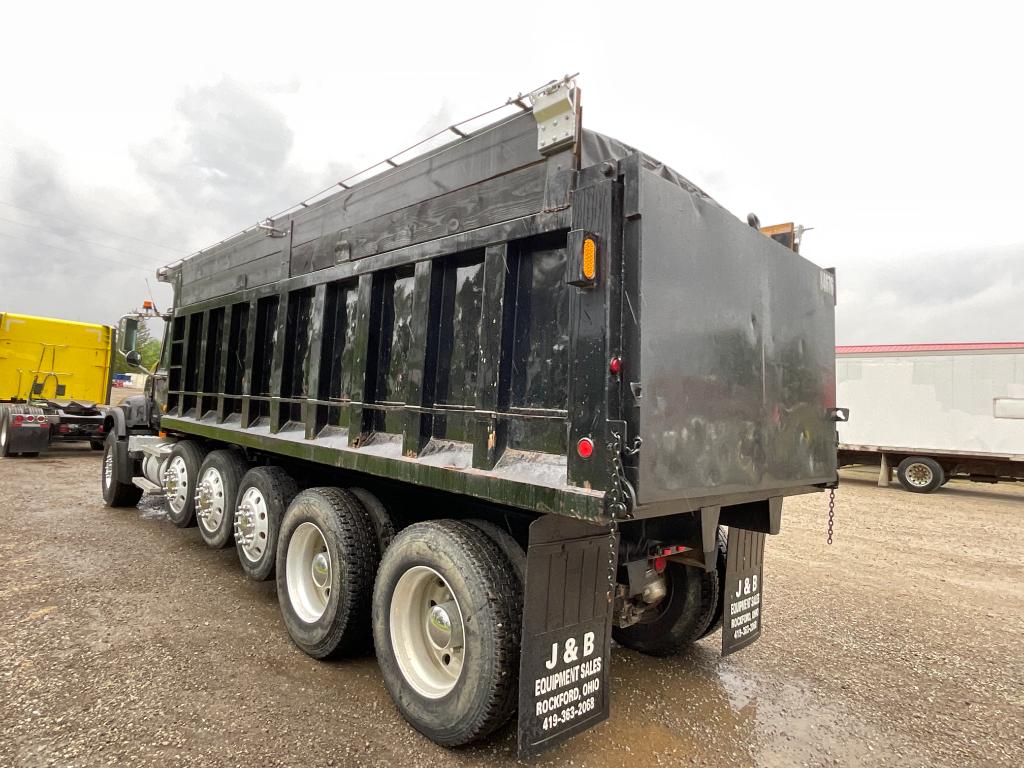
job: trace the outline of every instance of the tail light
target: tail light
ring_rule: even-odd
[[[687,551],[691,548],[683,545],[675,545],[671,546],[665,546],[660,549],[660,556],[666,557],[675,554],[679,554]]]
[[[588,437],[583,437],[578,442],[576,447],[578,455],[582,458],[585,459],[589,458],[593,453],[594,449],[594,443],[592,439]]]
[[[25,420],[25,416],[21,414],[16,414],[13,418],[13,424],[16,426],[22,424]]]

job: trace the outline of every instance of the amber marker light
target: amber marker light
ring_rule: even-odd
[[[597,268],[597,244],[595,239],[591,237],[586,237],[583,242],[582,255],[582,262],[581,269],[583,278],[588,281],[592,281],[596,278]]]

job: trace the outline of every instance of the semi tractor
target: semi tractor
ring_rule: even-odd
[[[955,477],[986,483],[1024,479],[1024,342],[844,346],[837,349],[837,386],[841,401],[850,407],[851,419],[840,427],[840,465],[879,464],[879,485],[888,485],[894,471],[902,488],[915,493],[933,493]]]
[[[53,441],[88,440],[94,449],[102,451],[104,439],[104,418],[102,405],[109,402],[112,366],[115,352],[115,333],[111,326],[0,312],[0,456],[36,456]]]
[[[379,173],[332,189],[157,273],[174,288],[160,363],[143,396],[129,399],[109,415],[100,485],[108,506],[133,506],[144,491],[164,494],[171,523],[193,527],[210,547],[235,547],[241,569],[251,580],[275,580],[283,622],[296,647],[316,659],[375,651],[385,685],[403,718],[435,742],[450,747],[485,738],[517,716],[519,755],[532,755],[608,718],[612,640],[647,655],[673,655],[719,630],[723,655],[748,647],[762,633],[765,536],[779,533],[784,498],[837,486],[833,274],[736,218],[676,171],[619,141],[583,128],[579,88],[568,78],[513,100],[485,127],[451,126],[450,140],[426,153],[388,157]]]

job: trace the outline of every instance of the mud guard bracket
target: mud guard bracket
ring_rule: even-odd
[[[610,526],[601,526],[553,515],[545,515],[531,524],[527,562],[520,668],[518,730],[518,756],[525,759],[609,718],[609,671],[618,535]]]

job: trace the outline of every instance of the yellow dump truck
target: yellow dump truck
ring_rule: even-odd
[[[102,449],[104,436],[104,413],[101,406],[109,401],[115,337],[114,329],[109,326],[0,312],[0,456],[37,455],[53,440],[89,440],[94,449]]]

